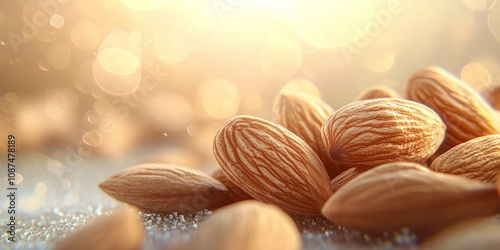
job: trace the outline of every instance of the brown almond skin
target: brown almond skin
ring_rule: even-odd
[[[56,243],[55,250],[66,250],[70,249],[75,250],[86,250],[90,249],[97,250],[112,250],[116,249],[131,250],[138,250],[142,248],[144,236],[144,230],[139,219],[137,217],[137,210],[130,208],[121,208],[113,210],[112,215],[103,215],[84,225],[58,243]]]
[[[500,221],[494,217],[482,217],[480,218],[472,219],[457,223],[437,233],[431,237],[425,240],[421,247],[424,250],[441,250],[445,249],[462,250],[468,250],[472,249],[477,250],[488,250],[497,249],[500,245]]]
[[[215,211],[214,214],[200,224],[200,229],[196,232],[191,241],[186,248],[192,250],[232,250],[237,249],[242,250],[265,249],[280,249],[297,250],[301,249],[301,243],[299,231],[291,217],[281,210],[278,207],[253,200],[248,200],[235,203]]]
[[[348,182],[358,176],[362,173],[366,171],[367,170],[363,170],[356,168],[351,168],[347,170],[346,170],[337,176],[333,179],[332,179],[331,183],[333,191],[335,192]]]
[[[500,117],[496,114],[494,109],[470,86],[444,70],[436,67],[429,67],[418,72],[413,75],[406,85],[406,95],[408,99],[420,102],[435,110],[440,116],[447,127],[446,132],[446,136],[441,147],[440,152],[444,152],[459,144],[481,136],[500,133]]]
[[[221,169],[216,169],[211,175],[212,177],[216,179],[220,182],[226,187],[228,191],[228,194],[227,199],[222,200],[221,206],[223,206],[240,201],[246,200],[253,199],[250,195],[233,183],[226,176]]]
[[[221,200],[226,198],[228,192],[225,186],[211,176],[200,171],[166,164],[152,163],[147,163],[128,168],[107,179],[99,185],[102,190],[117,200],[133,205],[146,212],[169,213],[175,212],[182,213],[192,213],[204,209],[210,209],[217,205]]]
[[[397,161],[406,161],[423,163],[436,151],[444,138],[445,126],[439,117],[434,111],[419,103],[398,98],[383,98],[378,99],[358,101],[347,105],[333,113],[331,117],[326,120],[322,128],[322,137],[332,159],[343,166],[364,169],[368,169],[385,163]]]
[[[496,134],[494,135],[483,136],[460,144],[454,147],[443,154],[433,161],[429,168],[434,171],[444,173],[464,176],[465,177],[478,180],[485,182],[494,183],[497,175],[500,171],[500,134]]]
[[[330,178],[331,179],[341,173],[344,170],[330,158],[328,151],[322,141],[321,136],[321,128],[325,120],[333,113],[333,109],[327,104],[320,99],[313,96],[302,94],[279,94],[276,99],[273,109],[273,122],[281,125],[304,140],[314,151],[318,155],[326,169]]]
[[[357,101],[361,100],[365,100],[383,98],[399,98],[400,96],[391,88],[384,85],[371,85],[362,91],[356,98]]]
[[[223,171],[230,180],[256,199],[268,203],[274,204],[288,212],[306,215],[320,215],[320,211],[323,204],[333,193],[328,175],[320,159],[306,142],[280,125],[258,118],[250,116],[237,116],[228,120],[218,131],[214,140],[214,154]]]
[[[468,179],[464,177],[433,172],[416,163],[402,162],[395,162],[382,165],[367,171],[347,183],[333,195],[325,204],[322,210],[324,216],[339,225],[365,232],[377,233],[397,230],[404,227],[417,231],[425,230],[436,227],[442,227],[466,219],[481,216],[492,215],[500,211],[500,200],[494,186],[490,184]]]

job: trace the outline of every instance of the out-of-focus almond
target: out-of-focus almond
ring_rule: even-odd
[[[476,138],[460,144],[454,147],[446,152],[433,161],[429,168],[434,171],[439,172],[464,176],[472,179],[476,179],[485,182],[494,183],[497,175],[500,171],[500,134],[495,134]]]
[[[468,250],[472,249],[477,250],[489,250],[498,249],[500,246],[500,220],[495,217],[487,217],[485,218],[473,219],[455,224],[443,230],[426,240],[421,247],[424,250],[441,250],[445,249],[462,250]]]
[[[406,94],[407,98],[423,103],[436,111],[440,116],[447,127],[446,132],[446,136],[443,142],[442,148],[439,152],[443,153],[447,150],[459,144],[481,136],[500,133],[500,118],[489,104],[473,89],[468,85],[446,71],[439,68],[431,67],[415,73],[407,83],[406,88]]]
[[[399,94],[398,94],[391,88],[387,86],[383,85],[371,85],[362,91],[356,98],[356,100],[365,100],[383,98],[399,98]]]
[[[281,126],[259,118],[248,116],[237,116],[228,120],[217,133],[214,140],[214,154],[223,171],[230,180],[256,199],[276,205],[288,212],[310,215],[319,215],[322,206],[332,193],[329,177],[321,161],[308,144],[297,136]]]
[[[86,224],[65,238],[55,246],[54,250],[86,250],[90,249],[97,250],[112,250],[116,249],[131,250],[138,250],[142,248],[144,236],[144,230],[139,219],[137,217],[137,210],[130,208],[114,209],[111,215],[104,215]]]
[[[107,179],[99,185],[101,189],[111,196],[120,201],[133,205],[146,212],[151,212],[170,213],[174,212],[185,213],[190,213],[198,211],[202,209],[209,209],[215,206],[229,194],[225,186],[211,176],[200,171],[181,167],[164,164],[141,164],[124,170]]]
[[[397,161],[406,161],[423,163],[437,150],[444,137],[445,126],[439,117],[434,111],[419,103],[397,98],[384,98],[378,99],[358,101],[347,105],[336,111],[324,124],[322,128],[322,137],[332,159],[343,166],[365,169],[371,168],[385,163]]]
[[[340,225],[366,232],[379,232],[395,230],[405,227],[418,231],[438,227],[442,227],[464,219],[495,214],[500,211],[500,199],[497,194],[494,185],[468,179],[464,177],[433,172],[416,163],[400,162],[395,162],[382,165],[369,170],[350,181],[335,193],[325,204],[322,210],[324,216]]]
[[[496,110],[500,110],[500,86],[498,86],[491,88],[487,89],[485,93],[484,94],[485,98]]]
[[[333,110],[329,105],[325,103],[320,99],[309,95],[301,94],[279,94],[276,99],[273,109],[273,121],[278,124],[281,125],[304,140],[314,151],[319,157],[323,163],[330,177],[333,178],[343,171],[340,166],[331,159],[327,150],[321,139],[321,128],[325,120],[332,114]]]
[[[227,188],[228,192],[228,194],[227,199],[226,199],[221,202],[225,205],[233,203],[240,201],[251,199],[253,199],[250,195],[243,190],[228,179],[221,169],[218,169],[212,173],[211,176],[218,180],[220,182]]]
[[[201,223],[200,228],[195,234],[188,248],[195,250],[230,250],[237,249],[242,250],[265,249],[280,249],[297,250],[301,249],[301,244],[300,235],[294,221],[284,212],[278,208],[272,205],[254,201],[243,201],[227,206],[216,211],[206,220]]]
[[[348,182],[362,173],[366,171],[356,168],[351,168],[347,170],[346,170],[337,176],[333,179],[332,179],[331,183],[333,191],[335,192],[343,186]]]

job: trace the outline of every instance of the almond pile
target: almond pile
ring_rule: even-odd
[[[250,116],[235,116],[225,122],[215,136],[213,146],[215,158],[221,167],[210,176],[201,172],[171,165],[145,164],[126,169],[102,182],[100,187],[111,196],[145,211],[165,213],[178,212],[190,213],[202,209],[215,209],[214,215],[202,223],[187,249],[300,249],[300,238],[296,227],[288,214],[314,216],[323,216],[337,225],[367,233],[379,233],[408,228],[421,235],[445,229],[422,243],[427,249],[445,249],[449,246],[460,246],[447,242],[465,235],[469,224],[458,224],[459,232],[445,228],[473,218],[496,215],[500,212],[500,117],[493,107],[478,93],[462,81],[439,68],[426,68],[414,74],[409,80],[401,97],[394,91],[385,87],[374,87],[360,94],[354,102],[334,110],[318,97],[299,92],[283,91],[275,99],[272,121]],[[491,225],[472,224],[478,230],[490,230]],[[495,242],[484,244],[498,244],[497,237],[485,235],[484,239]]]

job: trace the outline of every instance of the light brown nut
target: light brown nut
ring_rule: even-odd
[[[278,124],[281,125],[304,140],[314,151],[319,157],[323,163],[330,177],[333,178],[343,171],[340,166],[331,159],[327,150],[321,139],[321,128],[325,120],[333,113],[333,109],[327,104],[320,99],[309,95],[301,94],[279,94],[276,99],[273,109],[273,121]]]
[[[496,182],[495,182],[497,189],[497,191],[500,198],[500,173],[499,173],[496,178]]]
[[[185,213],[190,213],[198,211],[202,209],[209,209],[217,204],[229,194],[226,187],[214,178],[200,171],[181,167],[164,164],[143,164],[128,168],[107,179],[99,185],[101,189],[114,198],[120,201],[133,205],[146,212],[151,212],[170,213],[174,212]]]
[[[230,180],[256,199],[276,205],[288,212],[309,215],[319,215],[322,206],[332,193],[329,177],[321,161],[308,144],[297,136],[281,126],[259,118],[248,116],[237,116],[228,120],[217,133],[214,140],[214,154],[223,171]]]
[[[440,227],[451,224],[464,219],[494,214],[500,212],[500,201],[494,185],[468,179],[464,177],[433,172],[416,163],[400,162],[395,162],[382,165],[367,171],[350,181],[335,193],[325,204],[322,210],[324,216],[339,225],[366,232],[380,232],[396,230],[405,227],[418,231],[435,227]]]
[[[200,228],[194,235],[191,243],[188,248],[195,250],[230,250],[237,249],[242,250],[265,249],[282,249],[297,250],[301,249],[301,244],[300,235],[294,221],[285,212],[274,206],[253,200],[251,201],[244,201],[232,204],[214,212],[214,214],[200,224]]]
[[[383,85],[371,85],[362,91],[356,98],[356,100],[365,100],[383,98],[398,98],[400,97],[398,93],[391,88],[387,86]]]
[[[500,118],[489,104],[473,89],[468,85],[444,70],[439,68],[431,67],[415,73],[407,83],[406,88],[406,94],[407,98],[420,102],[430,107],[438,113],[447,127],[446,132],[446,136],[443,143],[441,153],[459,144],[481,136],[500,133]]]
[[[251,199],[253,199],[250,195],[243,190],[228,179],[221,169],[218,169],[212,173],[211,176],[216,179],[220,182],[227,188],[228,192],[228,194],[227,199],[224,199],[221,204],[223,206],[240,201]]]
[[[468,250],[472,249],[477,250],[489,250],[498,249],[500,245],[500,219],[493,217],[472,219],[455,224],[439,232],[428,239],[422,244],[421,249],[426,250],[441,250],[445,249],[462,250]]]
[[[485,98],[496,110],[500,110],[500,85],[498,86],[497,86],[487,89],[484,94],[483,94]]]
[[[131,250],[138,250],[142,248],[144,236],[144,230],[139,219],[137,217],[137,210],[130,208],[120,208],[112,211],[112,215],[104,215],[95,219],[81,227],[58,243],[56,243],[55,250],[66,250],[70,249],[75,250],[85,250],[89,249],[98,250],[112,250],[116,249]]]
[[[443,154],[433,161],[429,168],[434,171],[450,174],[459,175],[485,182],[494,183],[497,174],[500,173],[500,134],[496,134],[494,135],[483,136],[460,144],[454,147]]]
[[[335,192],[343,186],[348,182],[362,173],[366,171],[356,168],[351,168],[347,170],[346,170],[337,176],[333,179],[332,179],[331,183],[333,191]]]
[[[322,137],[332,159],[343,166],[367,169],[389,162],[400,161],[406,161],[423,163],[437,150],[444,137],[445,126],[439,117],[434,111],[419,103],[397,98],[383,98],[378,99],[358,101],[347,105],[336,111],[324,124],[322,128]]]

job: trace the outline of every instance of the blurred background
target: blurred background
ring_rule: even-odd
[[[383,84],[401,92],[404,82],[417,70],[430,65],[438,65],[450,71],[480,91],[500,85],[500,4],[495,0],[432,1],[390,0],[317,0],[36,0],[0,1],[0,153],[3,163],[6,159],[8,133],[16,136],[17,182],[21,190],[21,212],[40,211],[52,206],[70,206],[80,203],[89,203],[97,183],[119,169],[145,162],[169,162],[209,172],[218,166],[211,152],[213,136],[224,121],[235,114],[247,114],[270,119],[274,97],[281,88],[299,89],[321,97],[335,109],[353,101],[360,91],[370,85]],[[0,180],[3,188],[6,183],[6,169]]]

